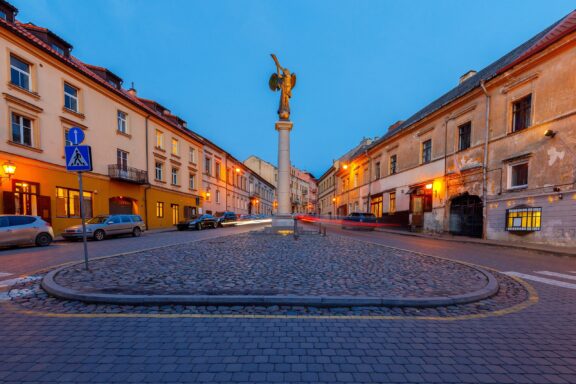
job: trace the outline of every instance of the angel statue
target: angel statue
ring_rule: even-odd
[[[289,120],[290,112],[289,100],[292,95],[292,90],[296,83],[296,74],[290,72],[287,68],[283,68],[274,54],[270,54],[275,62],[277,69],[277,73],[272,74],[269,81],[269,86],[272,91],[281,90],[280,105],[279,103],[278,115],[281,120]]]

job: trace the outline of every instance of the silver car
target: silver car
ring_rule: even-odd
[[[139,215],[125,214],[115,214],[113,215],[104,215],[96,216],[86,222],[86,231],[87,237],[99,241],[103,240],[107,237],[125,234],[131,234],[135,237],[139,237],[146,229],[145,224]],[[61,235],[65,239],[82,239],[82,225],[75,225],[65,229]]]
[[[0,246],[11,246],[33,244],[40,246],[47,246],[54,240],[54,234],[51,225],[38,216],[20,215],[0,215]]]

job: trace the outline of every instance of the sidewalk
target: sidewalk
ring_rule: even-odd
[[[397,229],[376,228],[376,231],[387,233],[400,235],[426,238],[430,239],[466,243],[480,244],[503,247],[529,250],[550,253],[562,256],[569,256],[576,257],[576,247],[568,247],[556,246],[545,244],[541,244],[519,243],[494,240],[486,240],[464,236],[456,236],[444,233],[440,234],[421,233],[411,232],[407,230]]]

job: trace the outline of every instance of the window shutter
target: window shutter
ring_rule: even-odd
[[[44,220],[50,223],[51,223],[51,208],[50,197],[48,196],[37,196],[37,201],[38,213],[42,218]]]
[[[3,194],[3,213],[6,214],[15,214],[15,197],[13,192],[8,191],[4,191]]]

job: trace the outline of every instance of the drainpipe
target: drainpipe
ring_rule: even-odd
[[[490,97],[486,89],[484,80],[480,82],[480,86],[485,96],[486,103],[485,112],[485,133],[484,138],[485,142],[484,147],[483,172],[483,182],[482,186],[483,198],[483,219],[482,238],[485,239],[487,238],[487,205],[487,177],[488,155],[489,127],[490,105]]]
[[[370,203],[371,197],[371,193],[372,173],[372,160],[370,156],[368,155],[368,151],[369,150],[365,149],[365,154],[368,158],[369,169],[368,188],[367,204],[367,208],[366,212],[370,212],[371,206],[371,201]]]
[[[151,115],[147,115],[145,119],[145,150],[146,168],[146,172],[147,178],[149,178],[149,141],[148,130],[149,132],[148,123],[150,116]],[[148,179],[146,189],[145,187],[144,192],[144,205],[145,217],[147,228],[150,228],[149,225],[147,194],[148,191],[151,187],[149,180]]]

